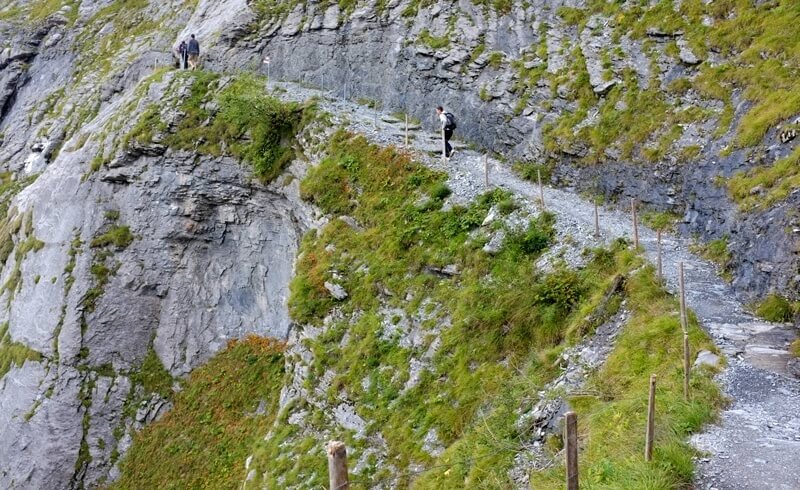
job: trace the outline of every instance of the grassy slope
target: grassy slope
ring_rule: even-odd
[[[648,267],[633,275],[625,287],[632,315],[618,339],[617,344],[604,367],[591,377],[587,386],[587,396],[573,396],[570,401],[578,414],[582,485],[586,488],[621,489],[670,489],[691,487],[693,470],[692,457],[697,453],[687,443],[688,436],[712,420],[723,403],[722,395],[707,369],[696,370],[691,377],[691,398],[689,402],[683,401],[682,336],[675,298],[665,293],[655,281],[652,269]],[[650,374],[657,374],[657,396],[655,448],[653,462],[645,462],[643,456],[646,413]],[[564,477],[563,467],[558,466],[553,469],[536,475],[532,480],[532,488],[558,488]],[[693,352],[703,349],[717,350],[697,324],[695,318],[690,318],[690,342]]]
[[[219,87],[222,77],[210,72],[200,71],[196,72],[179,72],[171,82],[165,98],[174,102],[183,115],[172,132],[162,118],[162,112],[171,110],[170,104],[152,104],[140,115],[136,124],[122,140],[123,146],[152,144],[157,134],[163,137],[163,143],[171,147],[217,156],[228,155],[236,157],[250,164],[255,175],[264,181],[271,181],[279,175],[295,156],[294,137],[316,113],[313,104],[304,105],[282,102],[264,93],[264,78],[244,73],[224,80],[224,87]],[[180,97],[178,93],[185,83],[189,83],[188,96]],[[212,110],[210,106],[219,107]]]
[[[677,59],[679,51],[674,41],[667,43],[663,49],[646,37],[647,30],[653,28],[666,33],[683,32],[690,49],[698,56],[706,59],[712,51],[721,55],[725,61],[716,64],[702,63],[695,75],[675,80],[663,91],[657,78],[652,80],[648,89],[641,89],[631,73],[621,73],[623,83],[601,99],[588,89],[588,75],[578,52],[572,58],[574,64],[550,79],[553,88],[565,82],[570,89],[570,97],[577,102],[578,111],[564,115],[544,132],[548,149],[568,148],[579,141],[588,146],[587,162],[603,159],[603,153],[608,147],[616,148],[625,159],[652,161],[661,158],[683,131],[679,124],[715,119],[717,137],[729,131],[733,117],[733,93],[737,92],[752,105],[735,128],[733,147],[748,148],[760,143],[769,129],[800,113],[800,89],[795,82],[800,68],[800,36],[794,27],[800,20],[800,4],[792,0],[773,0],[757,4],[748,0],[726,0],[711,2],[684,0],[676,10],[672,0],[661,0],[650,5],[645,2],[629,2],[623,7],[621,3],[592,0],[586,9],[562,8],[558,11],[563,20],[583,31],[590,15],[600,14],[613,19],[613,37],[615,41],[625,35],[644,40],[644,49],[657,73],[656,59],[663,54]],[[794,189],[800,187],[798,156],[797,151],[783,160],[735,177],[729,182],[730,195],[746,210],[768,206],[784,199]],[[721,113],[684,106],[679,98],[690,91],[704,99],[721,101],[725,106]],[[599,110],[599,121],[576,132],[573,128],[583,120],[593,107]],[[686,148],[680,158],[690,162],[698,153],[699,148]],[[759,185],[765,189],[765,196],[752,196],[750,190]],[[535,87],[539,74],[522,91]],[[703,19],[713,19],[713,25],[706,26]]]
[[[682,441],[686,434],[711,418],[720,396],[705,374],[697,374],[693,381],[697,401],[684,406],[674,388],[679,375],[672,362],[677,336],[674,302],[653,283],[651,269],[640,269],[643,260],[620,243],[611,251],[589,251],[589,265],[578,272],[561,267],[546,275],[535,270],[536,257],[552,242],[551,218],[545,215],[533,220],[527,230],[510,234],[506,247],[494,257],[480,250],[486,238],[475,231],[494,202],[507,212],[515,208],[509,196],[495,190],[469,207],[441,210],[442,200],[448,194],[443,175],[426,169],[395,149],[381,149],[341,131],[329,141],[328,156],[302,183],[303,195],[331,215],[354,215],[364,229],[355,229],[338,219],[305,238],[290,301],[292,316],[303,323],[320,325],[324,316],[335,309],[339,312],[318,337],[304,342],[314,355],[304,386],[332,407],[346,400],[367,423],[366,434],[385,438],[390,463],[400,475],[398,486],[421,488],[508,488],[507,472],[524,436],[514,426],[519,409],[534,403],[542,386],[558,372],[558,356],[565,345],[590,330],[582,320],[594,309],[617,273],[634,274],[626,290],[634,316],[607,368],[592,381],[603,398],[574,400],[583,420],[595,420],[596,441],[614,440],[585,450],[582,464],[592,474],[603,470],[606,482],[658,482],[661,489],[683,484],[691,470],[691,451]],[[282,360],[271,346],[252,345],[253,340],[235,345],[195,372],[176,399],[175,410],[139,434],[124,464],[119,488],[133,488],[134,484],[203,488],[229,488],[242,480],[246,455],[254,454],[255,483],[272,488],[324,486],[328,475],[322,445],[329,437],[347,440],[352,468],[371,444],[329,421],[330,412],[300,399],[278,415],[276,397],[284,381]],[[640,453],[639,420],[618,424],[622,416],[641,413],[648,373],[657,371],[664,379],[659,399],[675,401],[673,408],[658,421],[661,431],[656,464],[642,465],[632,455]],[[373,456],[365,457],[355,488],[364,488],[393,474]],[[406,387],[411,359],[419,360],[438,336],[442,343],[414,387]],[[401,344],[391,326],[415,323],[421,332],[419,345]],[[440,457],[431,457],[421,443],[432,428],[445,448]],[[457,264],[460,274],[452,278],[437,277],[424,267]],[[323,286],[326,281],[343,284],[350,297],[336,302]],[[709,347],[707,338],[693,325],[693,346]],[[248,417],[261,399],[269,406],[265,417]],[[535,476],[546,487],[557,486],[555,473]],[[304,430],[286,420],[292,415],[303,420]],[[413,468],[432,468],[420,474],[407,472]],[[293,356],[288,364],[304,363]]]
[[[233,341],[207,364],[193,372],[182,391],[175,396],[174,408],[162,418],[135,435],[133,446],[121,465],[122,477],[110,488],[121,489],[159,488],[166,489],[234,489],[239,487],[245,475],[244,463],[249,447],[266,433],[276,415],[278,396],[284,380],[282,346],[266,339],[255,337],[249,337],[241,341]],[[263,401],[264,414],[254,414]]]
[[[470,208],[441,211],[436,199],[422,198],[439,194],[442,176],[431,173],[390,148],[382,150],[340,133],[332,142],[331,156],[309,175],[302,187],[306,196],[330,214],[352,213],[366,229],[356,231],[337,219],[305,240],[290,305],[295,319],[315,324],[335,306],[345,317],[308,345],[315,354],[307,389],[326,387],[319,381],[328,373],[335,373],[325,396],[331,405],[347,399],[368,423],[367,434],[381,434],[387,443],[390,463],[402,472],[398,485],[419,488],[507,488],[507,472],[521,443],[514,423],[521,401],[535,399],[540,388],[557,371],[554,362],[566,339],[575,339],[582,319],[592,309],[615,274],[637,268],[642,261],[625,250],[588,252],[595,257],[584,271],[559,270],[545,276],[532,265],[549,238],[547,218],[536,220],[525,236],[513,237],[500,255],[491,258],[480,250],[483,240],[469,238],[492,203],[506,198],[498,193],[487,195]],[[320,442],[287,424],[257,450],[255,463],[266,470],[267,487],[324,484],[325,475]],[[421,327],[430,333],[421,347],[404,347],[385,331],[416,316],[420,308],[432,311]],[[405,388],[411,359],[420,359],[433,340],[434,323],[446,318],[452,323],[438,334],[443,343],[416,387]],[[671,319],[643,313],[636,320],[656,346],[669,345]],[[656,480],[686,481],[686,455],[683,466],[640,471]],[[699,410],[709,416],[719,395],[704,376],[697,378],[703,389]],[[307,410],[308,424],[322,433],[331,425],[317,408],[302,403],[294,411]],[[422,451],[422,441],[432,428],[447,449],[438,459]],[[391,475],[369,458],[360,478],[364,487]],[[456,279],[440,279],[424,272],[424,265],[442,266],[455,263],[462,272]],[[367,447],[349,431],[335,430],[330,436],[348,440],[353,462]],[[338,280],[351,295],[344,303],[332,300],[323,283]],[[395,294],[384,301],[396,308],[387,316],[375,294],[380,288]],[[437,468],[417,476],[404,472],[418,466]],[[641,370],[659,366],[660,357],[642,361]],[[696,328],[694,342],[709,347],[708,342]],[[630,470],[622,461],[612,461],[622,475]],[[638,275],[636,285],[652,276],[649,270]],[[667,424],[685,424],[685,417],[678,416]],[[674,311],[659,312],[669,317]],[[348,320],[357,311],[357,320]]]

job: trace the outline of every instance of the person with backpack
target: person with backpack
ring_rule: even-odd
[[[454,116],[451,112],[446,112],[442,106],[438,106],[436,109],[437,114],[442,126],[444,132],[445,156],[447,162],[455,152],[449,142],[452,136],[454,131],[457,127],[456,121]]]
[[[200,53],[200,47],[199,43],[196,39],[194,34],[192,34],[188,44],[188,60],[191,70],[195,70],[198,65]]]
[[[179,57],[180,63],[180,68],[185,71],[188,67],[188,60],[187,62],[188,54],[188,47],[186,41],[182,40],[178,48]]]

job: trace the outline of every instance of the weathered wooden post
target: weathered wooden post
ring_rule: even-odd
[[[576,413],[571,411],[566,413],[565,418],[565,442],[566,466],[567,490],[578,490],[579,486],[578,461],[578,447],[577,424],[577,417]]]
[[[662,233],[661,229],[657,229],[657,276],[659,283],[663,283],[663,278],[662,255]]]
[[[690,368],[689,360],[690,356],[689,350],[688,327],[688,319],[686,307],[684,273],[684,263],[680,261],[679,266],[680,314],[680,318],[683,335],[683,343],[684,357],[683,361],[684,367],[684,397],[685,401],[689,401],[689,390]]]
[[[405,117],[405,147],[408,148],[409,146],[409,132],[408,119],[408,115],[406,112]]]
[[[349,481],[348,477],[346,447],[344,443],[339,441],[330,441],[327,445],[327,449],[329,473],[330,490],[338,490],[349,489]]]
[[[537,168],[537,176],[539,189],[541,205],[542,205],[542,209],[545,210],[546,208],[542,182],[540,169]]]
[[[656,375],[652,374],[650,378],[649,394],[648,411],[646,433],[645,456],[646,461],[652,461],[652,455],[654,435],[655,400],[656,379]]]
[[[484,169],[485,185],[488,189],[489,185],[489,165],[488,154],[484,154],[483,161],[484,165]]]
[[[600,237],[599,217],[599,213],[597,201],[595,199],[594,206],[594,219],[595,229],[594,236],[596,237]]]
[[[634,239],[634,247],[637,248],[639,247],[638,222],[637,217],[636,203],[635,199],[631,199],[631,209],[633,225]]]

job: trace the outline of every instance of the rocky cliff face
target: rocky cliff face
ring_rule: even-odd
[[[163,104],[172,75],[139,83],[153,72],[153,60],[169,60],[168,45],[153,44],[160,54],[148,54],[103,79],[95,72],[76,84],[81,58],[79,40],[103,6],[82,3],[74,26],[69,8],[32,27],[3,25],[11,43],[2,56],[2,157],[4,168],[3,286],[1,318],[12,341],[23,345],[39,359],[0,373],[0,439],[0,485],[4,488],[72,488],[94,486],[114,476],[114,464],[130,442],[131,431],[167,410],[171,379],[186,374],[231,340],[252,333],[279,338],[288,336],[289,322],[286,300],[299,240],[313,222],[309,208],[298,199],[297,180],[263,185],[240,159],[171,149],[156,143],[124,146],[119,142],[151,103]],[[305,165],[296,164],[286,174],[300,174]]]
[[[752,107],[742,90],[713,97],[697,88],[676,91],[677,79],[701,85],[705,66],[720,66],[734,53],[697,50],[689,30],[626,23],[616,11],[596,11],[595,2],[546,0],[488,6],[466,0],[436,3],[401,0],[365,4],[228,0],[114,2],[106,0],[75,0],[59,3],[14,1],[0,9],[0,159],[4,203],[0,316],[11,342],[27,350],[29,361],[0,373],[0,439],[0,486],[24,488],[91,487],[115,476],[115,463],[129,444],[131,432],[165,411],[172,378],[185,375],[231,339],[252,332],[285,339],[291,326],[285,303],[300,236],[315,223],[312,211],[298,199],[297,181],[285,176],[263,185],[239,158],[174,147],[152,138],[144,144],[121,144],[152,104],[162,104],[176,78],[157,69],[174,63],[170,52],[179,37],[196,32],[202,43],[206,67],[215,71],[265,70],[260,60],[269,54],[273,77],[319,85],[343,97],[369,99],[429,121],[430,108],[442,102],[459,115],[459,135],[524,161],[546,164],[554,182],[622,200],[632,196],[655,209],[680,214],[682,231],[710,239],[729,236],[736,290],[753,298],[772,290],[798,297],[798,246],[800,193],[795,188],[772,202],[770,186],[751,189],[768,204],[742,213],[721,180],[743,170],[767,168],[793,154],[796,140],[780,144],[778,125],[792,120],[788,113],[746,149],[733,144],[742,120]],[[608,117],[619,115],[623,127],[638,113],[666,124],[649,124],[614,136],[630,145],[603,144],[599,133]],[[664,111],[644,114],[634,102],[656,96]],[[668,2],[675,13],[693,21],[698,15],[681,11],[696,2]],[[701,21],[710,28],[726,19],[709,12]],[[301,175],[306,165],[297,160],[286,175]]]
[[[795,298],[800,294],[800,223],[796,214],[800,198],[789,177],[763,185],[756,180],[744,190],[765,205],[743,211],[726,187],[726,180],[743,171],[761,172],[778,163],[793,165],[797,140],[782,141],[780,135],[791,127],[797,114],[785,105],[753,104],[751,80],[729,82],[722,73],[743,62],[738,39],[729,39],[739,17],[752,16],[767,25],[795,17],[795,10],[779,2],[734,11],[693,2],[654,1],[643,7],[632,4],[600,7],[598,2],[542,0],[489,6],[469,1],[427,3],[404,0],[345,8],[313,2],[253,2],[262,17],[243,18],[247,25],[260,25],[258,31],[209,55],[212,66],[224,68],[259,65],[262,56],[270,55],[272,76],[323,86],[339,96],[375,101],[389,109],[407,112],[430,124],[433,106],[444,104],[459,115],[459,134],[492,150],[505,152],[522,161],[548,166],[554,183],[601,195],[624,206],[633,197],[649,209],[678,215],[680,231],[705,241],[725,239],[732,257],[729,267],[738,293],[751,300],[773,291]],[[762,46],[760,61],[786,57],[780,53],[795,40],[781,37],[776,46]],[[778,76],[759,82],[778,92],[783,84]],[[772,200],[771,188],[787,186],[794,191]],[[751,36],[761,42],[766,26],[760,25]],[[759,131],[748,131],[754,120],[760,120]],[[774,70],[756,65],[756,70]]]

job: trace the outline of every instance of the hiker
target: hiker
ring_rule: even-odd
[[[186,41],[182,40],[178,48],[180,68],[185,71],[188,67],[188,60],[187,62],[188,54],[188,47]]]
[[[449,112],[445,112],[443,106],[437,106],[436,111],[444,131],[445,151],[445,157],[447,162],[455,152],[449,142],[457,126],[455,118],[453,114]]]
[[[199,43],[196,39],[194,34],[192,34],[188,44],[187,53],[188,51],[188,62],[191,70],[195,70],[197,67],[199,61],[200,49]]]

